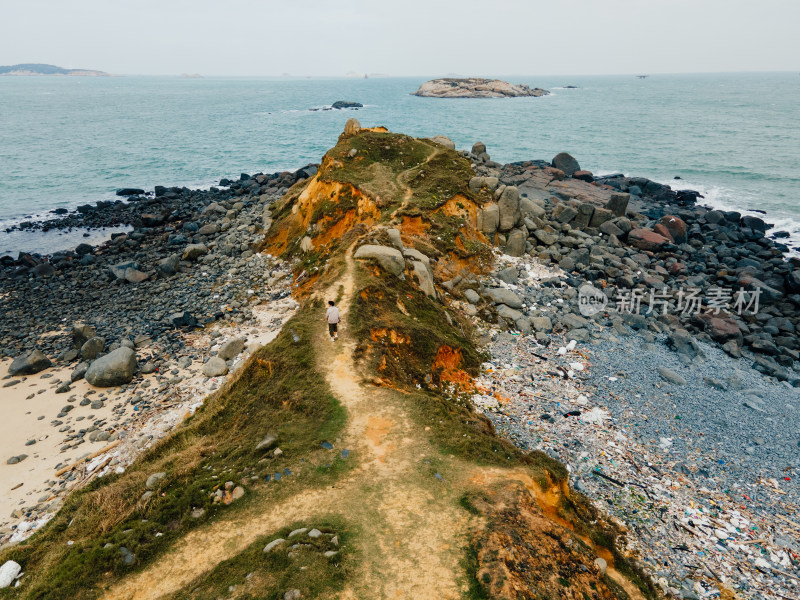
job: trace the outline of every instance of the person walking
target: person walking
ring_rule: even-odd
[[[338,338],[338,323],[340,322],[341,318],[338,308],[335,305],[334,301],[329,301],[328,304],[329,305],[326,311],[326,319],[328,324],[331,341],[336,341]]]

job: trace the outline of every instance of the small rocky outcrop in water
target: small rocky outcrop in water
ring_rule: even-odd
[[[428,81],[422,84],[413,95],[424,97],[451,98],[489,98],[533,96],[538,97],[549,94],[549,91],[539,88],[532,88],[523,84],[514,85],[504,81],[495,79],[473,78],[442,78]]]

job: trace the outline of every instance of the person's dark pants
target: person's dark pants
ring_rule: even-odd
[[[328,324],[329,328],[329,332],[331,337],[334,337],[338,332],[338,324],[336,323],[330,323]]]

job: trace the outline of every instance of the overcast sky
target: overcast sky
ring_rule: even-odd
[[[453,72],[465,75],[521,75],[800,70],[800,0],[296,0],[279,2],[271,0],[0,0],[0,65],[27,62],[48,63],[70,68],[96,69],[118,74],[291,75],[341,76],[350,71],[406,76],[434,76]]]

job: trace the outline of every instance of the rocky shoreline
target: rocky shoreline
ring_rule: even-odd
[[[478,381],[473,403],[491,419],[499,433],[524,449],[543,449],[571,468],[573,486],[598,502],[630,530],[629,542],[666,593],[685,598],[715,597],[723,584],[749,597],[793,598],[800,578],[795,471],[800,465],[790,452],[798,422],[797,389],[800,385],[800,260],[787,257],[788,248],[767,236],[770,226],[761,219],[702,208],[695,191],[678,191],[645,179],[620,176],[594,177],[566,153],[549,160],[496,164],[479,141],[464,155],[473,165],[472,191],[490,192],[494,199],[477,214],[480,230],[497,247],[497,270],[485,278],[456,276],[440,286],[453,304],[472,318],[491,357]],[[0,286],[5,309],[0,324],[0,357],[5,376],[0,382],[22,406],[55,393],[65,400],[57,414],[40,414],[42,425],[29,448],[7,448],[1,467],[20,480],[31,461],[47,462],[49,476],[17,486],[12,516],[0,515],[0,543],[22,539],[46,521],[70,490],[96,476],[122,469],[168,431],[293,312],[287,266],[256,251],[271,220],[270,206],[296,183],[316,174],[315,165],[290,173],[246,175],[205,191],[159,187],[152,192],[120,190],[128,199],[82,206],[75,212],[19,228],[44,231],[80,227],[128,226],[132,229],[99,246],[79,245],[74,251],[0,258]],[[736,420],[703,428],[702,413],[723,421],[726,403],[736,403]],[[429,296],[439,295],[422,261],[417,277]],[[58,454],[37,456],[32,450],[58,439]],[[733,426],[752,418],[761,420],[751,435]],[[674,415],[690,410],[685,426],[676,430]],[[720,449],[714,445],[727,435],[738,441]],[[109,386],[100,393],[87,380]]]
[[[270,222],[270,205],[293,185],[316,171],[312,165],[293,173],[243,175],[236,181],[222,180],[223,189],[197,190],[157,187],[151,195],[135,189],[129,200],[83,206],[71,214],[32,224],[29,229],[56,230],[77,227],[130,226],[132,230],[96,247],[81,243],[75,250],[47,255],[26,254],[0,258],[0,283],[4,309],[0,325],[0,370],[4,418],[14,423],[7,439],[23,436],[4,452],[0,481],[11,490],[4,498],[0,520],[0,544],[21,540],[47,521],[71,490],[97,476],[123,468],[180,422],[255,349],[275,336],[297,306],[290,296],[290,274],[286,265],[256,251]]]

